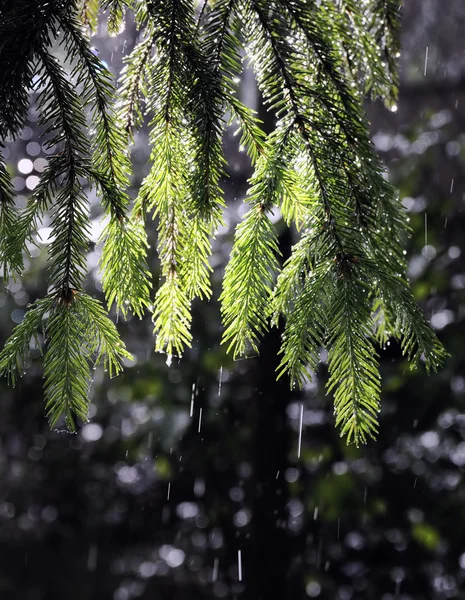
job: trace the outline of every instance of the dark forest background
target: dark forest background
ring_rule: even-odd
[[[154,354],[150,319],[118,323],[129,349],[137,357],[120,377],[111,381],[98,369],[91,392],[90,421],[75,435],[49,430],[44,415],[40,358],[35,357],[15,391],[0,383],[0,598],[20,600],[204,600],[218,598],[245,600],[394,600],[465,599],[465,12],[462,0],[405,0],[403,29],[402,82],[397,112],[389,112],[379,104],[367,105],[374,141],[398,187],[413,230],[408,250],[409,274],[415,294],[451,355],[441,373],[428,377],[422,369],[411,371],[394,342],[382,352],[383,397],[379,440],[358,449],[346,446],[334,429],[331,398],[324,395],[325,364],[312,384],[301,391],[291,391],[286,381],[275,382],[279,331],[271,331],[263,342],[260,356],[233,362],[219,343],[221,335],[218,302],[195,305],[193,349],[167,367],[165,356]],[[242,213],[249,167],[232,134],[226,141],[230,178],[224,182],[229,227],[219,233],[213,257],[217,299],[221,276],[231,245],[233,228]],[[2,345],[29,303],[44,292],[47,228],[43,223],[40,247],[23,280],[0,288],[0,340]],[[24,203],[46,161],[32,98],[28,125],[21,134],[21,141],[6,150],[19,203]],[[134,25],[127,23],[125,31],[111,39],[103,24],[94,44],[114,72],[121,67],[121,54],[135,45]],[[148,138],[141,130],[133,147],[136,189],[147,170]],[[274,119],[262,109],[250,76],[245,77],[243,94],[248,103],[255,104],[269,131]],[[101,296],[97,267],[99,247],[90,249],[88,290]],[[97,240],[101,216],[94,201],[92,212]],[[281,247],[285,255],[293,241],[282,234]]]

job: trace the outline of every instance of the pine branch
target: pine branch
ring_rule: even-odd
[[[392,263],[397,266],[396,256],[378,256],[376,261],[366,261],[363,266],[378,288],[377,293],[379,300],[376,309],[382,309],[382,319],[381,323],[386,331],[384,338],[391,336],[400,341],[403,353],[407,357],[413,369],[419,363],[420,359],[424,360],[427,371],[437,371],[444,361],[447,355],[436,334],[417,305],[409,288],[407,280],[401,275],[401,271],[392,271]]]
[[[24,318],[19,325],[16,326],[11,337],[7,340],[3,349],[0,354],[0,375],[5,376],[10,384],[15,386],[19,377],[21,377],[25,369],[29,355],[32,339],[38,347],[42,349],[39,332],[45,314],[51,310],[53,303],[52,299],[39,300],[35,305],[30,306]]]
[[[216,75],[220,76],[223,90],[219,89],[219,93],[231,112],[237,118],[238,130],[241,134],[240,142],[247,150],[253,165],[264,149],[265,136],[259,125],[260,123],[255,117],[252,111],[238,100],[237,96],[238,86],[242,72],[242,65],[241,54],[243,50],[241,42],[240,20],[237,15],[239,4],[238,0],[217,0],[208,14],[205,25],[202,40],[202,47],[211,64]]]
[[[148,247],[144,225],[141,219],[134,216],[129,220],[125,219],[121,220],[114,218],[110,219],[101,236],[105,240],[100,261],[102,272],[102,284],[109,308],[114,304],[120,310],[125,317],[129,308],[136,315],[142,318],[145,308],[150,305],[151,286],[150,281],[151,275],[146,265],[146,256]]]
[[[77,85],[82,85],[86,106],[92,106],[92,123],[95,128],[92,151],[93,157],[93,168],[100,172],[100,175],[108,180],[108,185],[102,189],[103,199],[110,214],[117,218],[123,218],[129,200],[125,190],[129,182],[127,176],[130,166],[127,154],[127,145],[124,133],[114,115],[109,103],[115,92],[111,79],[111,75],[92,50],[87,39],[83,34],[78,21],[71,16],[62,14],[59,21],[64,33],[62,44],[68,52],[68,57],[74,64],[73,74],[77,80]]]
[[[118,118],[121,123],[124,130],[133,142],[132,133],[133,129],[139,127],[143,121],[143,117],[141,109],[141,97],[147,97],[148,93],[148,61],[150,60],[154,44],[153,34],[148,27],[144,33],[144,37],[134,49],[129,56],[125,57],[125,66],[121,72],[119,94],[119,105]]]
[[[372,33],[369,25],[373,17],[369,3],[361,3],[354,0],[342,0],[337,6],[330,1],[323,4],[318,8],[325,16],[326,21],[332,24],[334,37],[341,41],[343,60],[346,66],[346,72],[353,84],[359,88],[362,94],[369,95],[374,98],[391,96],[392,83],[384,66],[378,41]]]
[[[80,23],[81,23],[89,29],[90,34],[94,34],[97,30],[99,11],[100,6],[99,0],[80,0],[80,3],[78,11],[77,17]]]
[[[109,34],[113,36],[119,34],[124,22],[125,12],[127,8],[131,6],[133,0],[103,0],[102,4],[102,8],[104,11],[108,10],[109,12],[107,25]]]
[[[13,231],[14,231],[17,218],[13,196],[11,180],[10,176],[6,168],[1,154],[3,146],[0,142],[0,268],[3,272],[3,277],[6,282],[11,269],[11,265],[15,262],[8,251],[9,242]]]
[[[85,144],[83,132],[85,125],[85,119],[79,100],[58,63],[48,52],[42,51],[40,55],[44,70],[44,78],[51,88],[45,88],[41,102],[44,107],[44,115],[51,123],[49,130],[59,130],[52,143],[64,142],[63,152],[66,170],[65,179],[53,206],[52,229],[53,240],[49,248],[51,263],[49,270],[49,280],[52,290],[68,301],[73,290],[81,290],[86,272],[86,254],[90,230],[87,201],[79,178],[86,175],[81,162],[81,154],[85,154]]]
[[[162,287],[156,298],[154,321],[159,337],[178,352],[190,335],[188,331],[190,319],[185,316],[190,297],[210,295],[208,257],[211,251],[209,238],[222,221],[221,210],[223,203],[218,185],[224,162],[221,145],[222,125],[222,110],[217,77],[200,52],[192,43],[195,25],[193,12],[187,2],[173,2],[162,5],[148,5],[150,20],[159,55],[152,77],[149,110],[154,109],[151,139],[154,148],[151,159],[153,167],[142,188],[140,197],[159,219],[159,250],[163,273],[166,278],[166,290]],[[177,325],[172,317],[165,299],[169,297],[178,308],[174,313],[181,319]],[[192,165],[191,175],[186,176],[183,160]],[[186,79],[192,83],[186,91]],[[161,46],[158,42],[159,38],[165,40]],[[185,205],[181,209],[180,197]]]
[[[53,426],[63,417],[71,430],[87,416],[87,396],[92,364],[102,361],[112,375],[128,355],[101,306],[83,293],[90,218],[82,182],[97,186],[107,218],[101,264],[103,287],[110,307],[114,303],[125,316],[129,309],[141,316],[150,302],[150,276],[146,263],[145,212],[151,212],[157,222],[162,281],[153,310],[156,350],[179,354],[191,343],[191,300],[211,295],[209,258],[212,238],[222,219],[223,199],[219,183],[226,170],[221,141],[225,128],[235,120],[244,147],[255,169],[246,200],[251,207],[238,227],[221,297],[225,340],[235,356],[256,349],[272,315],[273,325],[286,318],[278,376],[289,373],[292,385],[300,385],[317,369],[320,347],[329,348],[330,391],[334,392],[336,422],[343,435],[359,444],[376,434],[379,405],[379,377],[373,339],[383,344],[394,335],[411,362],[425,361],[427,370],[436,370],[446,354],[414,300],[405,277],[403,244],[408,228],[403,211],[374,151],[362,103],[362,94],[382,95],[391,103],[396,100],[399,20],[399,0],[350,0],[310,2],[303,0],[217,0],[194,7],[190,0],[104,0],[100,6],[109,10],[109,31],[115,35],[123,27],[125,11],[132,7],[142,38],[127,60],[122,76],[117,114],[112,105],[116,93],[110,75],[92,49],[81,25],[92,31],[98,22],[98,0],[52,0],[44,5],[27,0],[17,0],[14,10],[0,7],[0,136],[16,134],[24,122],[28,104],[27,88],[34,79],[48,145],[58,147],[25,209],[16,213],[8,172],[0,163],[0,259],[5,275],[20,273],[40,222],[47,210],[52,215],[52,241],[49,246],[51,294],[29,310],[0,355],[0,370],[14,380],[24,367],[31,338],[41,343],[41,330],[46,334],[45,361],[47,412]],[[128,138],[144,122],[145,112],[149,120],[152,164],[129,218],[128,174],[129,170]],[[254,113],[237,99],[245,46],[263,97],[277,120],[275,131],[266,138]],[[279,275],[277,235],[270,217],[277,209],[288,227],[296,226],[300,237]],[[62,47],[72,68],[70,75],[51,54],[54,43]],[[89,148],[86,109],[93,131]]]
[[[3,3],[0,7],[0,104],[2,108],[0,112],[0,141],[9,135],[14,137],[25,124],[29,102],[28,90],[32,87],[32,81],[34,74],[34,57],[47,39],[49,31],[53,32],[53,20],[58,1],[52,0],[46,3],[39,3],[28,0],[17,0],[13,3]]]
[[[74,303],[74,307],[80,317],[86,325],[86,330],[90,335],[90,339],[87,341],[88,353],[92,359],[94,366],[100,363],[111,378],[117,375],[122,371],[122,363],[123,359],[132,360],[131,354],[127,352],[114,324],[108,317],[100,302],[86,294],[78,294]]]
[[[333,279],[333,261],[321,262],[316,268],[304,273],[292,272],[295,267],[299,272],[301,268],[300,261],[296,261],[299,251],[294,251],[278,280],[275,293],[273,308],[280,312],[284,310],[287,316],[282,341],[281,353],[283,357],[278,369],[278,377],[288,374],[292,385],[302,387],[306,380],[310,378],[310,371],[316,371],[320,361],[320,350],[324,347],[328,321],[333,309],[334,284]],[[305,250],[305,239],[300,242],[300,251]]]
[[[155,351],[164,352],[170,357],[174,355],[181,356],[186,346],[190,346],[192,339],[190,331],[191,321],[190,302],[185,290],[180,282],[179,275],[175,269],[167,274],[165,281],[156,294],[154,305],[155,305],[153,317],[154,323],[154,333],[156,337]]]
[[[24,255],[31,257],[29,247],[37,245],[34,239],[34,234],[38,231],[39,225],[45,212],[49,209],[60,186],[59,181],[67,172],[67,157],[62,153],[51,158],[46,169],[28,201],[26,208],[14,216],[14,221],[9,228],[4,240],[5,248],[5,254],[8,270],[8,275],[21,275],[24,268]]]
[[[257,352],[259,340],[267,328],[270,296],[278,267],[277,256],[279,252],[276,232],[267,214],[285,198],[290,197],[289,203],[299,202],[300,189],[295,184],[295,180],[289,167],[289,156],[284,150],[291,132],[291,126],[282,126],[271,136],[266,153],[258,160],[247,198],[252,206],[237,229],[231,257],[226,269],[221,297],[223,322],[225,327],[223,342],[228,342],[234,356],[244,356],[250,346]]]
[[[308,278],[318,269],[326,269],[327,262],[332,260],[333,256],[332,252],[328,252],[328,247],[324,237],[324,231],[318,228],[319,220],[315,215],[311,215],[302,234],[301,238],[292,248],[291,255],[285,263],[278,277],[273,294],[272,310],[273,318],[273,324],[277,326],[280,315],[292,315],[296,298],[300,296]]]
[[[384,60],[386,72],[391,82],[391,86],[388,105],[392,105],[397,100],[399,85],[398,59],[400,55],[400,22],[401,0],[372,0],[373,4],[371,28],[374,36],[381,49]]]
[[[55,427],[63,416],[67,427],[71,431],[76,431],[76,418],[83,422],[87,422],[88,408],[88,391],[90,386],[92,365],[103,362],[104,367],[111,375],[116,374],[121,370],[121,359],[131,357],[125,349],[112,322],[106,316],[100,304],[85,294],[75,293],[69,301],[55,301],[46,324],[46,340],[47,346],[44,363],[46,411],[51,427]]]
[[[91,378],[90,367],[88,363],[86,354],[83,350],[83,343],[87,335],[84,322],[77,318],[71,307],[73,302],[70,297],[69,304],[61,303],[54,306],[47,324],[47,350],[44,360],[44,364],[46,412],[51,428],[55,427],[62,416],[69,431],[76,431],[76,416],[80,421],[87,422],[88,395]]]
[[[364,288],[361,287],[356,274],[349,264],[345,263],[343,272],[338,278],[334,297],[331,308],[332,314],[328,328],[330,349],[328,359],[330,376],[327,388],[329,392],[334,391],[334,407],[336,418],[336,426],[341,426],[341,436],[346,436],[348,444],[353,440],[357,445],[367,442],[368,438],[375,436],[378,430],[378,421],[380,386],[380,378],[376,351],[370,340],[373,330],[369,307],[367,302],[368,284],[363,281]]]
[[[111,216],[102,236],[104,245],[101,262],[103,288],[110,307],[114,301],[117,308],[125,317],[129,308],[141,317],[144,307],[150,305],[150,277],[145,264],[147,246],[144,229],[125,222],[129,198],[125,190],[129,183],[127,175],[130,168],[127,152],[126,135],[109,104],[109,98],[115,96],[110,74],[93,52],[75,19],[63,15],[60,20],[65,33],[63,43],[75,65],[74,72],[77,76],[79,83],[83,85],[86,104],[92,106],[92,119],[95,130],[93,141],[93,164],[89,174],[95,181],[102,195],[106,212]]]
[[[266,213],[266,206],[258,201],[249,211],[237,229],[232,254],[226,270],[222,297],[222,312],[225,329],[222,342],[229,343],[228,351],[232,351],[234,357],[246,355],[249,345],[258,352],[258,342],[267,328],[268,306],[275,273],[279,267],[275,256],[279,253],[276,232]]]
[[[240,146],[245,148],[253,166],[255,165],[259,157],[264,153],[266,136],[260,126],[260,120],[256,118],[253,112],[232,95],[228,95],[228,102],[232,116],[236,117],[238,127],[234,135],[241,134],[240,142]]]

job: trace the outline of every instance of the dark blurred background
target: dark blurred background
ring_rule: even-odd
[[[291,392],[286,381],[274,382],[279,333],[273,330],[264,340],[260,357],[233,362],[219,342],[221,333],[217,295],[235,224],[242,213],[249,166],[232,135],[225,141],[230,178],[223,184],[228,201],[227,224],[215,243],[215,301],[194,305],[194,348],[167,367],[165,356],[154,354],[150,319],[120,322],[119,327],[130,351],[137,357],[119,378],[111,381],[98,369],[91,392],[90,421],[75,435],[50,431],[44,418],[41,361],[36,355],[16,390],[0,381],[0,598],[20,600],[202,600],[220,598],[243,600],[302,600],[306,598],[345,600],[435,600],[465,597],[465,211],[465,12],[462,0],[406,0],[403,30],[402,83],[397,111],[389,112],[380,104],[368,104],[374,142],[387,165],[409,215],[413,233],[408,249],[409,275],[416,296],[451,355],[441,373],[428,377],[422,369],[410,370],[394,342],[382,354],[383,396],[379,439],[361,448],[347,447],[334,429],[331,398],[324,395],[326,368],[323,364],[316,380],[301,392]],[[48,224],[44,221],[33,263],[28,265],[25,278],[0,289],[0,344],[4,342],[30,302],[46,292],[44,273]],[[20,140],[6,150],[20,204],[24,204],[46,163],[33,106]],[[107,38],[104,24],[94,42],[101,56],[117,72],[122,54],[135,44],[134,29],[130,23],[119,36]],[[137,135],[133,154],[135,191],[147,170],[148,142],[145,131]],[[98,244],[89,255],[89,292],[101,296],[98,268]],[[101,215],[91,191],[94,242],[101,227]],[[257,95],[247,75],[243,97],[254,103]],[[292,242],[277,221],[284,253]],[[257,106],[268,127],[272,120]],[[300,419],[303,427],[299,458]]]

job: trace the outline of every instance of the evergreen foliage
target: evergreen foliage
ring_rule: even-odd
[[[84,292],[89,231],[89,210],[83,183],[97,187],[106,216],[101,263],[103,288],[109,307],[141,316],[152,309],[157,351],[180,355],[191,342],[191,301],[211,296],[209,256],[224,204],[220,184],[226,166],[221,137],[233,121],[255,169],[246,199],[250,209],[238,227],[221,297],[225,341],[235,357],[257,349],[266,329],[284,317],[281,374],[289,373],[292,385],[302,385],[318,367],[321,348],[327,348],[330,377],[327,391],[333,392],[336,423],[348,440],[363,443],[376,434],[380,387],[376,346],[395,336],[414,366],[422,358],[428,370],[437,370],[446,354],[412,297],[405,275],[403,244],[408,231],[406,218],[370,141],[362,100],[368,94],[393,106],[398,92],[399,0],[210,0],[202,3],[191,0],[48,0],[0,1],[0,139],[16,136],[25,122],[30,94],[34,94],[50,144],[58,147],[25,209],[16,210],[8,170],[0,163],[0,256],[5,280],[22,274],[23,257],[46,210],[52,217],[48,295],[29,309],[0,354],[0,369],[13,383],[26,362],[31,338],[44,348],[46,408],[52,426],[63,416],[69,428],[75,429],[75,418],[86,420],[91,363],[103,360],[111,374],[119,371],[121,358],[129,356],[101,305]],[[89,38],[97,26],[100,10],[106,11],[108,32],[118,33],[128,10],[133,11],[139,32],[139,42],[125,60],[118,92],[114,91],[111,76],[92,49]],[[146,119],[150,126],[151,168],[133,204],[126,192],[130,167],[127,149],[135,129]],[[244,54],[249,59],[267,108],[277,116],[276,130],[266,137],[252,111],[237,99]],[[152,301],[151,276],[146,264],[148,216],[156,221],[162,281]],[[280,268],[278,239],[270,214],[278,210],[289,227],[295,226],[299,236],[289,259]],[[58,61],[56,49],[64,50],[66,61]]]

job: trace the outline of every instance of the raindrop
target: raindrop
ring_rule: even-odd
[[[219,379],[218,396],[222,395],[221,394],[222,379],[223,373],[223,366],[221,365],[219,372]]]
[[[212,576],[212,582],[216,582],[218,578],[219,560],[220,559],[216,558],[214,560]]]
[[[202,408],[200,408],[199,415],[198,429],[198,433],[200,433],[201,429],[202,413]]]
[[[190,410],[190,416],[192,419],[194,408],[194,402],[196,387],[194,382],[192,385],[191,401]]]
[[[238,577],[239,581],[242,581],[242,555],[241,550],[238,550]]]
[[[427,72],[428,60],[429,48],[430,47],[426,46],[425,57],[424,72],[424,76],[426,76]]]
[[[303,404],[301,404],[300,411],[300,420],[299,431],[298,450],[298,459],[300,459],[301,453],[302,434],[303,424]]]

